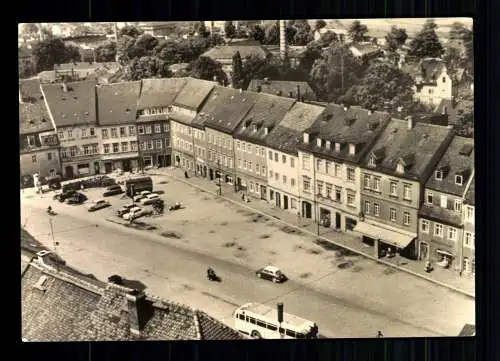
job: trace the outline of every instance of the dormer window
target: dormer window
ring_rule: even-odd
[[[326,143],[326,149],[330,150],[331,148],[331,141],[327,140]]]
[[[335,150],[336,152],[340,152],[341,145],[339,144],[341,143],[335,143]]]
[[[321,138],[317,138],[316,143],[317,143],[317,147],[321,147],[322,145],[322,139]]]
[[[438,169],[435,173],[435,179],[441,181],[443,180],[443,171],[439,170]]]
[[[396,169],[397,172],[401,174],[403,174],[405,170],[404,165],[402,163],[398,163]]]
[[[355,155],[356,149],[356,148],[355,144],[349,144],[349,155]]]
[[[306,144],[310,143],[309,142],[309,134],[307,133],[303,133],[303,142]]]
[[[370,167],[376,167],[376,161],[374,156],[372,156],[369,158],[368,165]]]
[[[462,186],[463,184],[463,176],[461,175],[455,175],[455,184],[458,185]]]

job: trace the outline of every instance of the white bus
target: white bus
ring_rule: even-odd
[[[241,332],[254,338],[273,339],[278,339],[282,338],[280,330],[284,339],[309,339],[318,337],[318,326],[313,322],[288,313],[283,312],[283,322],[279,330],[280,325],[278,321],[278,312],[276,307],[274,308],[262,304],[254,303],[247,303],[236,309],[233,314],[234,324],[235,328]]]

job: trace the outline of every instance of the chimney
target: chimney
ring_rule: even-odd
[[[280,56],[282,60],[285,60],[288,54],[286,53],[288,52],[286,40],[286,21],[284,20],[280,20],[279,22],[280,36]]]
[[[300,87],[301,86],[297,85],[297,101],[301,101],[301,98]]]
[[[415,124],[415,120],[413,116],[407,116],[406,118],[408,125],[408,129],[410,130],[414,128]]]
[[[141,331],[148,320],[151,314],[152,308],[146,300],[146,296],[144,292],[135,290],[130,293],[126,294],[126,303],[128,312],[130,332],[136,335],[140,335]]]

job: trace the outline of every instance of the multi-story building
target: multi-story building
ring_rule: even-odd
[[[43,177],[53,176],[61,172],[61,167],[59,155],[59,145],[54,126],[51,121],[43,97],[38,79],[20,81],[19,97],[20,153],[20,169],[22,185],[27,186],[32,184],[34,174],[36,173]]]
[[[268,171],[268,200],[274,203],[278,207],[295,213],[299,213],[306,218],[312,218],[312,208],[310,203],[306,201],[299,205],[300,200],[299,183],[305,190],[310,189],[310,182],[299,180],[299,169],[302,165],[299,164],[297,145],[301,141],[302,133],[320,118],[325,109],[324,107],[300,102],[296,102],[290,110],[270,133],[266,139],[266,148]]]
[[[185,83],[185,78],[166,78],[164,79],[146,79],[142,80],[142,87],[137,107],[138,116],[137,119],[137,133],[139,145],[140,159],[140,166],[145,167],[156,166],[163,167],[170,166],[172,162],[171,137],[171,123],[168,116],[171,112],[171,105],[175,97]]]
[[[469,275],[475,275],[475,183],[474,176],[469,184],[469,187],[466,193],[463,209],[463,216],[464,232],[462,246],[462,259],[461,266],[462,274]]]
[[[207,144],[206,153],[206,165],[208,169],[208,176],[210,180],[218,179],[229,184],[233,184],[236,176],[235,171],[235,151],[233,147],[233,140],[232,135],[244,118],[254,105],[257,100],[257,94],[255,93],[217,86],[212,91],[207,99],[195,121],[198,124],[201,118],[205,127],[205,135]]]
[[[256,103],[246,115],[233,134],[236,172],[237,176],[236,180],[237,188],[241,190],[245,190],[247,194],[267,201],[267,164],[266,139],[277,123],[281,121],[296,101],[286,98],[263,93],[259,93]]]
[[[437,164],[425,185],[424,196],[424,201],[419,213],[418,246],[418,258],[423,261],[430,261],[440,266],[453,269],[458,272],[462,270],[463,233],[464,222],[462,215],[467,213],[463,204],[469,184],[472,180],[474,168],[474,139],[455,136],[441,159]]]
[[[204,141],[205,137],[203,127],[194,125],[194,122],[201,108],[211,91],[217,84],[214,82],[191,78],[187,78],[185,84],[176,96],[172,104],[172,110],[169,115],[172,126],[172,146],[174,150],[175,158],[175,164],[182,167],[199,175],[207,174],[205,159],[206,146],[204,146]]]
[[[360,204],[360,170],[359,163],[385,128],[390,118],[387,113],[370,111],[357,107],[344,107],[340,105],[329,104],[322,115],[312,126],[304,132],[302,141],[298,144],[299,154],[299,178],[302,183],[300,190],[300,196],[303,204],[313,204],[315,221],[319,221],[325,226],[344,231],[351,231],[358,220],[361,211]]]
[[[407,120],[392,119],[379,137],[372,148],[363,159],[361,163],[361,199],[362,215],[354,229],[362,235],[362,241],[366,244],[374,247],[375,256],[383,255],[383,251],[397,252],[403,256],[412,258],[416,256],[414,240],[417,236],[418,224],[418,211],[421,205],[424,184],[452,140],[453,132],[452,128],[422,123],[415,123],[414,118],[408,116]]]
[[[63,177],[67,179],[100,173],[100,161],[99,142],[97,133],[95,81],[84,81],[55,84],[42,84],[41,88],[49,113],[50,118],[57,132],[60,145],[60,154]]]
[[[428,58],[422,60],[419,65],[419,72],[416,76],[415,94],[415,98],[425,104],[427,104],[435,107],[437,105],[444,99],[452,99],[453,93],[453,87],[452,80],[447,71],[444,61],[440,59]]]
[[[116,170],[130,171],[137,168],[139,155],[138,149],[136,124],[137,104],[141,88],[141,81],[127,82],[104,85],[97,86],[97,97],[98,101],[97,112],[99,128],[98,131],[99,138],[102,145],[101,152],[102,168],[105,174]]]

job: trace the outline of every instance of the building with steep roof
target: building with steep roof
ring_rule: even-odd
[[[430,261],[444,268],[448,268],[458,272],[462,271],[463,265],[461,261],[464,248],[463,232],[464,222],[463,216],[467,208],[464,203],[468,189],[474,175],[474,139],[455,136],[425,184],[424,195],[424,201],[419,212],[420,223],[418,231],[418,258],[423,261]]]
[[[383,52],[380,46],[371,42],[359,42],[353,43],[349,46],[350,53],[351,52],[355,58],[365,63],[377,58],[383,56]]]
[[[375,256],[379,257],[390,253],[397,252],[401,255],[410,258],[415,258],[417,254],[414,240],[417,238],[418,224],[418,212],[421,206],[422,195],[425,183],[435,167],[445,152],[453,137],[453,128],[423,123],[417,123],[411,116],[405,120],[392,119],[373,145],[363,158],[361,162],[361,210],[360,219],[354,227],[354,231],[361,235],[364,243],[374,247]]]
[[[387,113],[370,111],[356,106],[349,107],[333,104],[329,104],[320,118],[309,128],[303,132],[302,141],[298,143],[299,155],[299,191],[303,207],[314,210],[312,215],[316,222],[320,222],[323,226],[345,231],[352,231],[355,224],[359,219],[360,207],[360,162],[389,122],[390,117]]]
[[[50,258],[51,252],[43,251],[38,253],[36,257],[23,254],[21,258],[22,338],[26,341],[117,341],[146,340],[235,340],[246,339],[246,336],[218,321],[204,312],[187,306],[147,295],[143,291],[132,288],[126,284],[100,281],[89,275],[85,275],[65,265],[57,265]]]
[[[294,99],[286,98],[264,93],[259,93],[255,104],[247,114],[233,133],[236,174],[236,183],[238,189],[246,192],[246,194],[265,200],[267,199],[267,169],[266,138],[277,124],[282,120],[295,103]]]
[[[306,203],[300,206],[299,177],[299,167],[301,167],[298,156],[298,151],[297,147],[304,131],[310,127],[320,118],[325,109],[324,107],[300,102],[296,102],[279,123],[274,128],[265,139],[267,163],[268,169],[268,199],[278,207],[287,210],[296,214],[300,212],[301,215],[307,218],[312,218],[312,209],[308,207]]]
[[[140,166],[144,168],[155,166],[163,167],[170,166],[172,162],[171,134],[172,126],[170,119],[170,115],[172,112],[172,105],[176,96],[186,83],[186,78],[165,78],[163,79],[143,79],[141,92],[138,101],[137,109],[138,111],[137,124],[140,159]]]
[[[59,154],[59,144],[53,123],[51,121],[45,101],[40,87],[40,83],[38,79],[32,79],[28,80],[21,80],[19,84],[19,119],[20,153],[20,165],[21,187],[33,186],[33,175],[37,174],[42,177],[54,176],[61,173],[61,164]]]
[[[316,101],[317,97],[310,85],[304,81],[291,81],[273,80],[267,78],[263,79],[253,79],[248,86],[248,91],[260,92],[286,97],[293,98],[299,101]]]
[[[100,155],[97,131],[96,98],[95,80],[54,84],[42,84],[41,88],[49,113],[50,119],[56,130],[61,148],[60,153],[63,178],[69,179],[79,176],[85,176],[100,173]]]
[[[119,169],[128,172],[139,167],[139,156],[137,138],[136,122],[137,112],[137,103],[141,90],[141,81],[134,81],[103,85],[98,85],[96,89],[97,99],[98,137],[100,145],[101,162],[100,169],[106,173],[110,173],[114,170]]]

